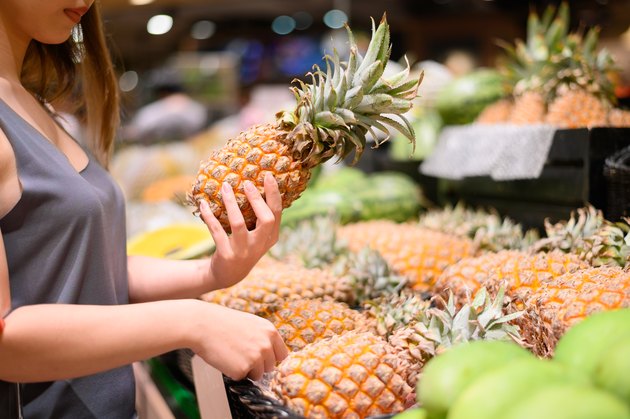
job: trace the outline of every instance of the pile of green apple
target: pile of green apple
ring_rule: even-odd
[[[630,419],[630,308],[593,314],[567,331],[558,342],[553,359],[541,359],[515,343],[504,341],[476,341],[456,346],[430,360],[425,366],[416,388],[418,406],[397,415],[393,419]]]

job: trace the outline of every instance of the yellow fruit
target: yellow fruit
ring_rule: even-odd
[[[588,267],[588,264],[572,254],[567,254],[560,251],[530,253],[522,251],[515,251],[506,250],[495,253],[491,252],[475,257],[468,257],[447,268],[440,277],[434,287],[435,291],[444,294],[445,289],[452,291],[459,301],[463,301],[482,287],[487,288],[492,295],[500,286],[504,286],[506,294],[515,302],[521,305],[545,283],[564,274]]]
[[[508,121],[513,124],[521,125],[536,124],[541,124],[545,121],[546,105],[545,100],[542,94],[532,91],[528,91],[515,98],[514,103]]]
[[[514,105],[511,99],[502,99],[498,101],[491,104],[484,109],[477,118],[475,122],[482,124],[491,124],[506,123],[509,119]]]
[[[369,332],[351,331],[340,335],[308,345],[299,351],[290,353],[288,357],[280,363],[273,375],[271,388],[284,404],[300,415],[309,418],[333,419],[340,418],[365,418],[371,416],[401,412],[412,404],[414,396],[413,388],[407,384],[406,377],[412,367],[397,356],[395,348],[383,339]]]
[[[350,330],[358,330],[364,328],[367,324],[367,318],[362,316],[357,310],[352,309],[346,304],[331,300],[327,300],[319,299],[307,299],[287,300],[263,307],[257,314],[271,321],[279,332],[287,346],[292,351],[300,350],[305,346],[318,340],[338,335]]]
[[[570,327],[577,324],[593,314],[604,311],[610,311],[630,307],[630,272],[618,267],[598,267],[584,269],[564,274],[557,278],[547,282],[532,295],[527,304],[530,310],[527,317],[522,326],[524,338],[534,345],[544,345],[550,348],[554,348],[557,341]],[[540,353],[540,349],[533,348],[535,352]]]
[[[573,89],[567,91],[559,96],[549,104],[548,112],[545,118],[546,123],[562,128],[581,128],[602,127],[608,125],[608,108],[602,100],[595,96],[581,89]]]
[[[339,237],[347,241],[349,247],[352,251],[357,251],[367,246],[377,250],[381,255],[396,272],[408,278],[411,282],[411,287],[416,290],[423,291],[430,289],[443,271],[449,266],[463,258],[472,255],[474,246],[471,239],[427,229],[412,223],[398,223],[382,220],[375,220],[345,225],[339,229]]]
[[[176,223],[152,230],[144,233],[140,233],[129,239],[127,246],[127,251],[129,255],[139,255],[173,259],[192,259],[204,256],[210,253],[214,250],[214,242],[206,225],[199,223]]]
[[[269,257],[264,257],[242,281],[229,288],[215,291],[202,295],[201,299],[208,302],[220,304],[231,308],[254,313],[264,310],[267,304],[278,304],[286,300],[292,300],[308,298],[321,298],[328,297],[338,301],[347,302],[353,300],[353,291],[351,285],[326,270],[315,268],[310,269],[294,264],[277,261]]]
[[[614,108],[609,111],[608,118],[608,122],[610,126],[615,127],[630,127],[630,110],[626,110],[617,108]]]

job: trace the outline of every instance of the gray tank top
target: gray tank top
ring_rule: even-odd
[[[0,100],[0,127],[10,141],[16,158],[18,174],[22,187],[22,195],[15,207],[0,221],[8,263],[12,304],[12,310],[25,305],[49,303],[111,305],[128,303],[125,215],[124,199],[120,190],[110,176],[88,152],[89,164],[79,174],[71,165],[65,155],[9,107],[4,101]],[[130,366],[71,380],[21,385],[25,419],[53,418],[58,419],[104,418],[119,419],[133,418],[135,412],[135,394],[133,373]],[[0,381],[0,406],[8,405],[9,389],[15,385]]]

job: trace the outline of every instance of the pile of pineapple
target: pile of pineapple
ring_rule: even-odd
[[[567,220],[546,224],[544,238],[493,211],[472,209],[459,205],[430,211],[405,222],[380,219],[342,224],[335,217],[317,216],[284,230],[278,244],[235,286],[200,296],[201,300],[256,314],[270,320],[277,328],[291,352],[260,385],[265,395],[304,418],[365,418],[402,412],[417,403],[415,389],[422,382],[425,364],[467,341],[511,341],[523,352],[548,359],[566,330],[591,314],[630,306],[630,273],[627,269],[630,252],[630,226],[627,221],[613,223],[606,220],[598,209],[583,207]],[[286,209],[305,191],[313,169],[331,159],[343,160],[353,154],[356,162],[367,146],[369,133],[397,130],[414,143],[413,127],[404,116],[416,95],[421,80],[409,78],[409,68],[388,78],[382,75],[391,50],[386,18],[373,27],[373,35],[365,55],[360,54],[350,31],[350,56],[343,63],[336,53],[326,59],[326,69],[314,68],[311,85],[298,80],[294,90],[296,108],[278,113],[275,123],[255,126],[231,139],[202,162],[187,199],[193,207],[206,200],[226,230],[230,228],[220,191],[222,183],[230,183],[249,228],[255,226],[256,218],[242,191],[246,181],[251,181],[263,192],[263,177],[269,172],[277,179]],[[594,56],[595,31],[584,38],[566,35],[565,7],[554,20],[549,14],[533,24],[535,37],[519,49],[529,54],[541,35],[556,58],[583,66],[569,69],[567,78],[580,80],[590,65],[609,65],[606,56]],[[571,46],[555,51],[563,38],[573,39]],[[557,86],[554,97],[564,92]],[[541,87],[531,81],[531,89]]]
[[[556,344],[568,329],[594,313],[630,307],[630,220],[613,223],[604,219],[600,211],[590,206],[577,210],[569,219],[555,223],[547,222],[543,238],[494,212],[459,206],[431,210],[408,222],[376,220],[340,225],[334,217],[318,217],[283,231],[280,241],[243,281],[231,288],[202,295],[203,300],[254,313],[269,319],[279,330],[291,352],[262,385],[265,394],[305,418],[363,418],[406,411],[417,403],[415,389],[422,381],[424,365],[433,358],[465,342],[481,340],[507,340],[537,358],[552,358]]]
[[[612,75],[617,71],[613,58],[605,49],[597,50],[599,28],[593,27],[584,34],[580,31],[569,32],[569,5],[564,1],[559,7],[549,6],[541,17],[534,10],[529,15],[526,41],[517,40],[513,45],[506,43],[502,45],[506,53],[499,69],[505,77],[506,84],[510,95],[486,107],[478,117],[477,122],[486,124],[507,123],[520,125],[525,124],[550,124],[561,128],[622,127],[630,127],[630,111],[617,108]]]

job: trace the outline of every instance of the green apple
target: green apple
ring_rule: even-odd
[[[426,364],[417,386],[416,393],[420,405],[426,409],[430,418],[440,418],[445,417],[449,409],[461,393],[475,380],[480,376],[517,358],[534,358],[533,354],[511,341],[473,341],[456,346],[433,358]]]
[[[612,345],[608,351],[605,351],[594,371],[594,379],[595,385],[616,395],[630,406],[630,337],[626,337]]]
[[[595,387],[572,384],[558,384],[543,387],[518,402],[502,416],[502,419],[630,419],[630,409],[621,400],[609,393]]]
[[[630,309],[619,309],[621,310],[606,311],[593,314],[571,328],[561,337],[555,348],[554,360],[555,360],[584,373],[589,377],[593,377],[597,365],[605,352],[616,342],[630,336]]]
[[[427,419],[427,413],[425,409],[416,407],[418,408],[412,408],[397,414],[392,417],[392,419]]]
[[[447,416],[448,419],[502,419],[506,410],[516,402],[546,385],[563,382],[589,384],[586,376],[577,374],[564,365],[547,360],[526,357],[521,359],[517,359],[504,366],[495,369],[481,376],[464,390],[451,407]]]

